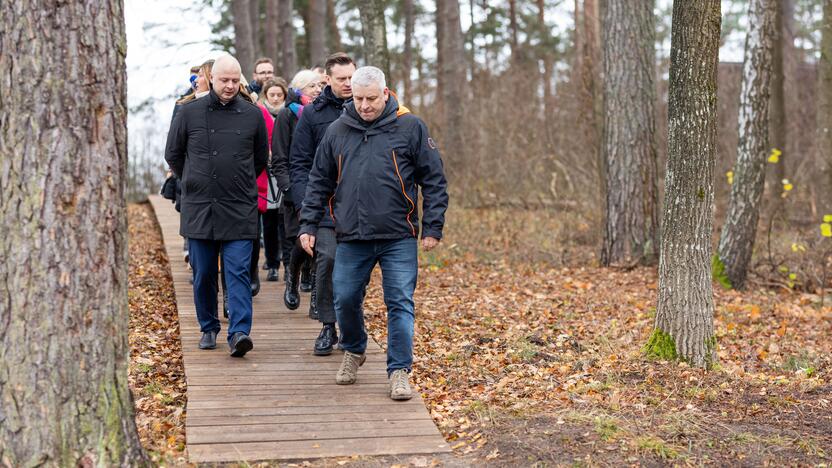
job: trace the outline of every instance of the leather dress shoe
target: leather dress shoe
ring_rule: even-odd
[[[202,333],[202,336],[199,343],[199,349],[216,349],[216,341],[217,331],[211,331]]]
[[[267,279],[267,281],[271,282],[275,282],[278,281],[278,273],[277,269],[273,268],[272,268],[268,270]]]
[[[229,315],[228,302],[227,294],[223,293],[223,317],[228,319]]]
[[[336,343],[338,343],[338,335],[334,324],[324,324],[324,325],[320,333],[315,342],[314,351],[314,355],[323,356],[329,355],[331,354]]]
[[[230,355],[233,357],[242,357],[253,348],[253,342],[249,336],[242,332],[236,332],[232,337],[229,344],[230,350]]]
[[[251,282],[250,285],[251,291],[251,295],[252,297],[256,296],[259,292],[261,287],[259,277],[255,277]]]

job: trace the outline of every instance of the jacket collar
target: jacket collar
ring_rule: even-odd
[[[214,90],[212,86],[209,93],[210,105],[216,108],[222,108],[235,109],[240,101],[241,99],[239,92],[236,94],[233,99],[226,104],[223,104],[219,97]]]
[[[338,98],[334,93],[329,85],[324,88],[324,89],[318,97],[314,100],[313,104],[316,111],[319,111],[325,107],[330,105],[334,107],[338,110],[342,109],[345,103],[345,99]]]
[[[365,137],[392,130],[397,122],[399,105],[395,97],[392,93],[389,97],[384,109],[379,117],[372,122],[366,122],[360,118],[353,101],[349,101],[344,105],[345,110],[340,118],[344,120],[344,123],[351,127],[364,133]]]

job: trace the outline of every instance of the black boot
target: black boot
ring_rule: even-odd
[[[333,348],[338,342],[338,335],[334,324],[324,324],[320,333],[315,342],[314,351],[314,355],[322,356],[331,355]]]
[[[301,292],[311,292],[313,288],[314,281],[311,267],[311,261],[306,262],[301,270],[300,289]]]
[[[318,320],[319,316],[316,305],[317,292],[317,288],[313,286],[311,293],[310,298],[310,303],[308,315],[310,319],[314,320]],[[313,274],[313,284],[314,286],[314,272]]]
[[[289,270],[285,285],[286,285],[283,298],[285,306],[290,310],[294,310],[298,308],[300,303],[299,290],[298,292],[299,274],[300,273],[295,270]]]
[[[277,269],[273,268],[272,268],[268,270],[267,277],[267,281],[271,282],[275,282],[278,281],[278,274]]]
[[[250,285],[251,293],[252,297],[255,297],[259,293],[261,285],[260,284],[259,275],[255,275],[252,279]]]

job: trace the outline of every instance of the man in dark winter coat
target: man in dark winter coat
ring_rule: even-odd
[[[241,357],[254,347],[250,337],[252,314],[249,268],[252,246],[258,234],[258,221],[256,176],[266,167],[268,156],[268,134],[260,109],[240,98],[240,65],[232,56],[223,56],[214,63],[212,73],[212,88],[208,97],[185,104],[177,114],[169,132],[165,157],[172,170],[182,181],[181,221],[180,234],[189,238],[191,263],[194,271],[194,298],[202,335],[199,345],[201,349],[214,349],[220,325],[217,315],[217,296],[218,254],[222,253],[229,312],[228,341],[232,356]]]
[[[336,120],[342,113],[344,101],[352,97],[351,78],[356,68],[353,60],[345,53],[337,53],[329,56],[324,67],[330,83],[312,104],[305,107],[294,133],[290,154],[291,192],[297,206],[301,206],[317,148],[330,124]],[[314,308],[323,327],[314,345],[314,355],[330,355],[338,340],[335,324],[336,318],[332,293],[332,273],[334,265],[336,249],[336,239],[333,220],[329,213],[324,213],[318,226],[315,249],[315,269]]]
[[[448,199],[441,158],[425,124],[397,103],[386,87],[384,74],[376,67],[361,67],[352,76],[353,101],[345,104],[345,111],[328,129],[318,148],[308,183],[301,214],[300,242],[309,253],[315,247],[319,223],[326,207],[335,221],[335,229],[338,240],[333,277],[334,301],[345,355],[336,376],[336,384],[353,384],[356,380],[358,368],[364,362],[367,339],[361,307],[364,288],[376,263],[381,265],[384,298],[388,313],[387,369],[390,383],[390,398],[405,401],[413,396],[408,377],[412,367],[412,348],[414,324],[414,294],[417,275],[418,222],[416,204],[420,186],[423,197],[421,235],[423,248],[430,251],[441,239]]]

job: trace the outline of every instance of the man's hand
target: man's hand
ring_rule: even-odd
[[[431,250],[438,245],[440,241],[438,239],[431,237],[424,237],[422,240],[422,246],[424,250],[429,251]]]
[[[310,256],[314,256],[314,249],[316,238],[316,236],[305,233],[300,235],[299,239],[302,247]]]

